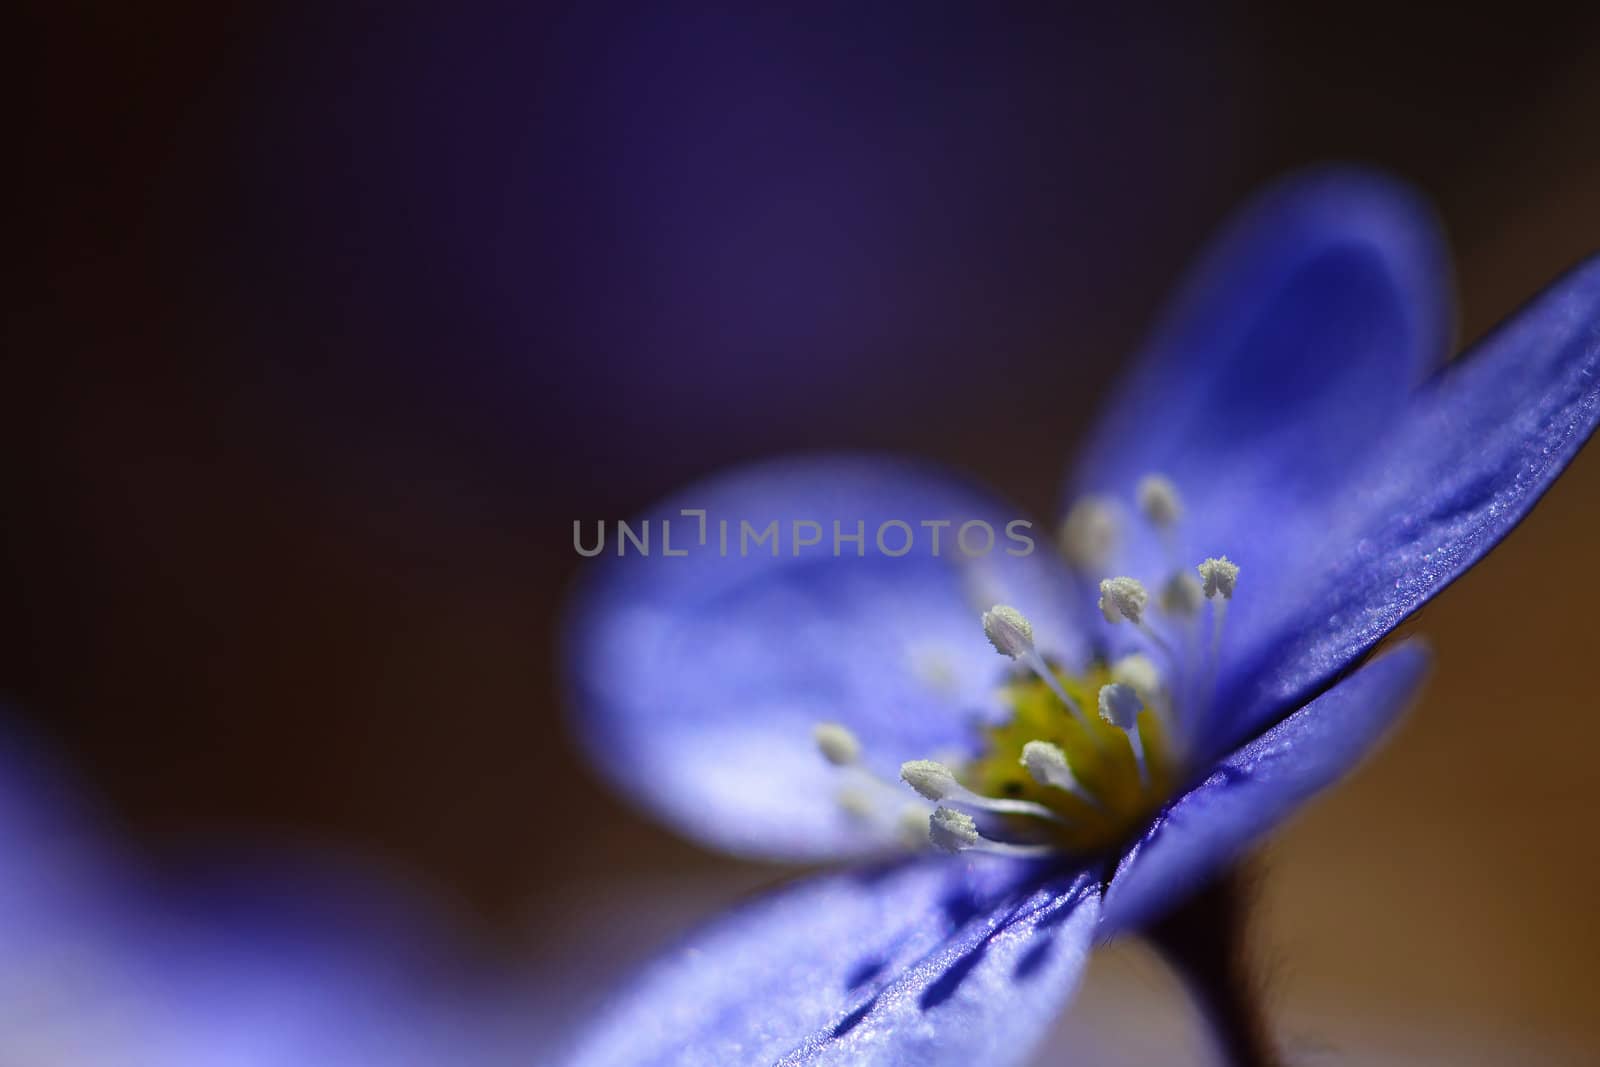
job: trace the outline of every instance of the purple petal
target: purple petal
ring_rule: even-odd
[[[1261,509],[1237,516],[1214,503],[1250,500],[1262,494],[1313,503],[1318,488],[1342,480],[1351,462],[1403,408],[1410,390],[1449,352],[1448,262],[1430,213],[1411,192],[1375,175],[1351,171],[1316,171],[1276,185],[1246,209],[1202,260],[1145,352],[1115,395],[1080,457],[1071,490],[1129,494],[1140,475],[1156,471],[1171,476],[1191,503],[1190,534],[1209,551],[1246,551],[1226,535],[1246,529]]]
[[[1370,663],[1228,758],[1202,783],[1169,805],[1137,844],[1125,854],[1105,896],[1103,920],[1104,934],[1136,928],[1154,919],[1233,860],[1255,840],[1291,814],[1313,794],[1347,773],[1413,698],[1429,661],[1424,646],[1409,641]]]
[[[825,875],[765,897],[722,918],[652,964],[597,1022],[574,1060],[575,1067],[718,1067],[733,1063],[904,1065],[908,1067],[1022,1063],[1074,989],[1097,925],[1098,887],[1091,875],[1066,873],[1042,877],[1036,868],[1006,861],[965,862],[939,857],[893,867]]]
[[[1569,273],[1419,392],[1392,434],[1341,494],[1330,498],[1316,527],[1279,527],[1311,562],[1311,579],[1258,615],[1259,644],[1234,658],[1242,682],[1234,687],[1239,729],[1245,729],[1316,691],[1490,550],[1524,517],[1593,433],[1600,416],[1600,257]]]
[[[1328,513],[1328,499],[1403,419],[1414,388],[1449,350],[1448,260],[1427,207],[1407,190],[1377,176],[1352,171],[1317,171],[1283,182],[1250,206],[1203,259],[1142,358],[1116,394],[1078,462],[1068,501],[1085,491],[1119,497],[1131,512],[1133,488],[1142,474],[1161,473],[1173,479],[1186,503],[1177,556],[1140,521],[1124,521],[1125,537],[1106,574],[1129,574],[1154,586],[1176,567],[1189,568],[1206,556],[1225,554],[1243,566],[1242,590],[1229,618],[1228,650],[1255,643],[1272,595],[1304,601],[1304,584],[1323,564],[1285,532],[1319,528]],[[1095,625],[1108,647],[1119,649],[1130,633]]]
[[[1008,664],[984,639],[979,612],[997,602],[1012,603],[1032,619],[1040,650],[1079,662],[1085,652],[1063,601],[1069,587],[1042,529],[1030,531],[1038,546],[1029,556],[1009,556],[1005,528],[1016,512],[935,469],[882,458],[842,457],[756,464],[692,488],[650,512],[657,554],[617,556],[614,540],[593,566],[569,619],[567,655],[576,731],[594,761],[614,784],[690,836],[729,850],[770,857],[815,858],[867,851],[882,843],[840,812],[834,800],[842,776],[817,754],[811,730],[819,722],[842,722],[859,736],[868,766],[892,782],[902,761],[971,746],[973,721],[993,708],[992,688]],[[944,530],[937,558],[923,521],[988,521],[998,539],[989,555],[969,562],[951,543],[954,528]],[[880,525],[893,519],[909,524],[919,540],[898,559],[883,555],[874,541]],[[740,555],[740,522],[759,530],[776,519],[782,539],[776,558],[765,545]],[[824,530],[824,544],[793,554],[790,523],[811,520]],[[846,535],[865,528],[864,558],[846,541],[838,558],[831,551],[834,520]],[[662,518],[670,520],[674,550],[690,554],[669,559],[658,554]],[[706,509],[707,544],[697,544],[698,519],[679,516],[680,508]],[[722,555],[718,520],[729,522],[729,555]],[[902,535],[891,528],[886,545],[898,552]],[[594,525],[584,524],[583,545],[594,545]]]

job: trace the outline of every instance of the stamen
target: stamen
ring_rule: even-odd
[[[1022,749],[1019,762],[1037,783],[1069,792],[1098,809],[1102,805],[1077,779],[1073,773],[1063,750],[1055,744],[1040,740],[1026,742]]]
[[[1117,682],[1102,686],[1099,691],[1098,704],[1099,714],[1103,721],[1119,730],[1129,730],[1135,726],[1138,714],[1143,709],[1143,702],[1132,687]]]
[[[1032,624],[1018,610],[1010,606],[997,604],[983,614],[982,619],[985,634],[998,653],[1023,662],[1044,682],[1086,729],[1090,727],[1087,715],[1065,690],[1034,645]]]
[[[1223,625],[1225,620],[1227,603],[1232,599],[1240,570],[1239,566],[1224,556],[1208,558],[1196,566],[1201,579],[1205,596],[1214,606],[1210,671],[1214,672],[1220,658]]]
[[[1158,474],[1149,474],[1140,479],[1136,487],[1136,499],[1140,512],[1158,529],[1169,530],[1181,520],[1183,509],[1179,495],[1173,483],[1167,478]]]
[[[1147,789],[1150,784],[1149,772],[1137,721],[1139,713],[1143,708],[1143,701],[1132,687],[1118,683],[1104,685],[1099,691],[1098,708],[1101,718],[1107,723],[1125,732],[1128,737],[1142,783]]]
[[[1161,609],[1166,615],[1182,618],[1191,618],[1197,615],[1204,602],[1202,582],[1192,574],[1180,572],[1173,575],[1162,587],[1159,601]]]
[[[1064,821],[1061,815],[1044,805],[1025,800],[992,798],[976,793],[961,784],[950,769],[941,763],[929,760],[913,760],[902,764],[901,779],[924,798],[936,803],[947,802],[998,814],[1021,815],[1039,818],[1054,822]]]
[[[1131,623],[1165,653],[1170,656],[1174,653],[1169,644],[1151,629],[1142,619],[1149,596],[1144,586],[1136,579],[1124,576],[1105,579],[1101,581],[1099,606],[1105,619],[1112,624],[1125,619]]]
[[[1038,857],[1052,854],[1056,850],[1050,845],[1021,845],[991,840],[981,835],[974,820],[966,814],[947,807],[938,807],[928,819],[928,839],[937,847],[947,852],[956,853],[971,850],[1018,857]]]
[[[1196,731],[1203,729],[1205,719],[1216,712],[1214,697],[1219,674],[1224,630],[1228,605],[1234,594],[1240,568],[1226,556],[1205,558],[1196,568],[1201,579],[1204,595],[1212,604],[1211,638],[1196,696],[1196,704],[1202,709]]]
[[[813,736],[824,759],[834,766],[843,767],[856,764],[860,759],[861,747],[855,735],[849,729],[838,723],[823,722],[813,726]]]
[[[926,807],[914,802],[908,805],[902,790],[861,763],[862,748],[856,736],[841,724],[824,722],[813,725],[813,734],[822,757],[839,770],[842,783],[834,794],[835,803],[846,817],[909,848],[921,848],[926,842]],[[915,841],[909,839],[905,829],[908,819],[916,823]]]
[[[1092,495],[1079,498],[1071,507],[1062,523],[1058,538],[1061,551],[1071,565],[1082,571],[1092,572],[1104,566],[1114,549],[1118,534],[1116,514],[1111,503],[1106,498]]]

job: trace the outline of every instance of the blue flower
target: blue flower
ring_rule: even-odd
[[[419,915],[367,880],[323,871],[286,876],[282,863],[254,865],[243,880],[182,888],[143,876],[96,834],[65,780],[47,769],[37,754],[0,735],[0,1063],[17,1067],[284,1067],[396,1064],[409,1066],[528,1064],[527,1024],[512,1024],[513,999],[506,989],[454,987],[439,981],[440,943],[419,930]]]
[[[1446,255],[1424,206],[1383,178],[1333,170],[1300,176],[1266,192],[1211,249],[1103,415],[1066,480],[1059,552],[1003,502],[941,470],[888,458],[827,456],[758,464],[693,487],[652,513],[657,554],[613,543],[576,598],[568,632],[575,728],[602,774],[636,801],[694,840],[746,856],[806,861],[880,857],[898,841],[921,845],[907,855],[816,877],[736,910],[653,963],[593,1026],[577,1060],[586,1065],[777,1063],[1002,1064],[1023,1060],[1072,990],[1092,942],[1153,923],[1369,750],[1407,704],[1425,671],[1426,652],[1411,640],[1369,657],[1382,638],[1508,534],[1576,453],[1600,419],[1600,259],[1571,271],[1462,359],[1447,366],[1451,308]]]

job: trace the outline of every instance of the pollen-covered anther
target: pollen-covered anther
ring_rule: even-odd
[[[841,767],[854,765],[859,761],[861,753],[860,743],[852,731],[838,723],[823,722],[813,726],[813,736],[818,748],[825,760],[835,766]]]
[[[1118,521],[1113,505],[1105,498],[1093,495],[1081,497],[1073,503],[1061,525],[1058,537],[1061,551],[1069,563],[1081,570],[1092,571],[1104,565],[1115,546],[1118,534]]]
[[[1159,474],[1147,474],[1138,481],[1135,494],[1138,507],[1147,520],[1159,529],[1169,529],[1177,524],[1182,516],[1183,508],[1177,489],[1168,478]]]
[[[1023,745],[1019,762],[1038,784],[1060,789],[1071,793],[1095,807],[1100,807],[1099,802],[1085,789],[1072,772],[1065,753],[1058,745],[1042,740],[1032,740]]]
[[[1232,598],[1240,568],[1225,556],[1205,559],[1197,567],[1206,599],[1214,599],[1219,596],[1226,600]]]
[[[1159,596],[1159,602],[1162,612],[1167,615],[1180,618],[1189,618],[1197,615],[1204,601],[1202,582],[1194,575],[1183,571],[1171,576],[1161,589]]]
[[[946,852],[957,853],[970,849],[978,843],[981,836],[972,817],[960,811],[946,807],[939,807],[929,817],[927,823],[927,838],[934,846]]]
[[[1114,623],[1125,619],[1135,624],[1140,623],[1149,598],[1147,591],[1141,582],[1131,577],[1115,577],[1101,580],[1099,606],[1107,622]]]
[[[1016,659],[1021,658],[1034,651],[1033,628],[1029,620],[1013,607],[997,604],[981,616],[985,635],[998,653]]]
[[[1135,726],[1138,714],[1143,707],[1143,701],[1131,686],[1119,683],[1113,683],[1101,687],[1098,696],[1098,710],[1102,720],[1118,729],[1127,730]]]
[[[900,771],[901,779],[920,795],[931,801],[937,802],[952,794],[964,790],[950,768],[941,763],[930,760],[914,760],[903,763]]]

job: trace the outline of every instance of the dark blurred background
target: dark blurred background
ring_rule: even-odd
[[[13,250],[3,392],[5,575],[0,690],[65,752],[155,863],[179,864],[197,842],[239,834],[332,846],[446,897],[491,951],[602,944],[577,915],[617,885],[718,875],[687,917],[761,878],[674,841],[600,791],[563,737],[553,639],[575,559],[571,520],[624,517],[680,483],[745,458],[804,447],[905,449],[961,466],[1047,514],[1060,469],[1099,395],[1207,234],[1261,182],[1312,161],[1357,159],[1407,177],[1435,201],[1458,258],[1462,338],[1471,341],[1600,241],[1600,18],[1588,9],[1437,15],[1407,8],[1011,11],[918,7],[711,16],[679,8],[487,6],[34,4],[13,29]],[[1590,557],[1600,505],[1600,459],[1587,455],[1502,551],[1423,615],[1442,662],[1427,699],[1389,749],[1273,847],[1261,929],[1287,1025],[1352,1032],[1341,1018],[1488,1028],[1516,1043],[1600,1041],[1588,969],[1599,955],[1595,703],[1588,669],[1600,583]],[[1524,584],[1561,574],[1554,615],[1532,613]]]

